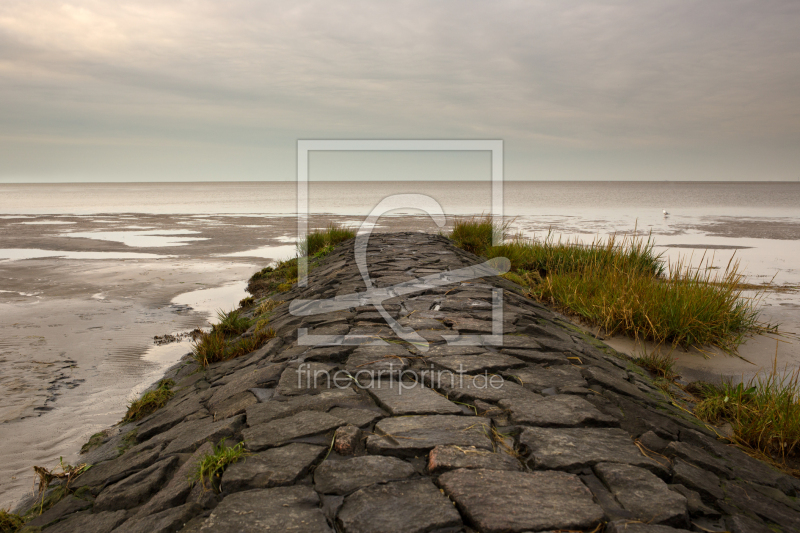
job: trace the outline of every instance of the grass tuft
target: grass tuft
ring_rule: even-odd
[[[787,458],[797,458],[800,454],[800,369],[790,373],[779,374],[774,363],[771,372],[759,375],[744,383],[734,384],[730,382],[724,383],[720,386],[705,385],[700,393],[705,397],[695,407],[694,413],[700,418],[715,424],[721,421],[730,422],[736,441],[740,444],[755,449],[768,456],[786,463]]]
[[[190,480],[192,482],[200,482],[205,490],[213,490],[218,493],[220,490],[219,484],[219,480],[226,467],[251,454],[244,449],[244,441],[230,447],[225,446],[225,438],[223,438],[213,450],[212,454],[206,454],[199,462]]]
[[[715,273],[709,268],[693,269],[682,261],[674,265],[665,265],[654,249],[654,243],[650,237],[627,236],[620,238],[613,236],[604,241],[596,239],[589,245],[558,240],[550,233],[541,241],[518,236],[499,246],[491,246],[491,235],[505,233],[507,227],[485,217],[457,221],[451,236],[457,245],[486,257],[507,257],[511,262],[511,272],[504,277],[526,287],[530,297],[556,306],[604,329],[608,335],[620,334],[665,345],[700,348],[714,346],[733,354],[748,335],[767,332],[776,329],[757,322],[761,292],[753,298],[744,298],[738,262],[730,262],[722,273]]]
[[[321,252],[328,252],[339,243],[356,237],[356,230],[331,223],[324,229],[318,229],[313,231],[308,234],[305,240],[298,243],[297,247],[298,253],[306,252],[310,258]]]
[[[226,313],[221,310],[217,311],[218,323],[212,326],[212,332],[219,333],[225,336],[234,335],[238,335],[244,332],[249,328],[251,324],[250,320],[243,316],[241,310],[233,310]]]
[[[136,421],[154,412],[164,406],[174,395],[173,387],[175,382],[171,379],[166,379],[160,381],[157,389],[145,393],[140,399],[136,400],[129,404],[127,413],[123,419],[124,423]]]
[[[0,533],[14,533],[20,529],[24,524],[23,517],[5,510],[0,509]]]
[[[674,371],[675,360],[667,354],[663,354],[653,351],[652,353],[643,355],[635,358],[633,362],[646,369],[661,378],[670,382],[677,378],[678,374]]]

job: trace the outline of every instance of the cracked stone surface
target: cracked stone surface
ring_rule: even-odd
[[[49,533],[80,531],[133,533],[221,531],[370,532],[486,532],[605,531],[609,533],[671,533],[688,531],[775,532],[800,531],[800,482],[741,452],[674,405],[689,409],[682,398],[668,399],[654,385],[648,373],[554,311],[521,295],[520,287],[498,276],[455,282],[449,272],[484,262],[481,258],[456,248],[445,237],[416,233],[373,234],[366,249],[368,272],[386,298],[382,303],[390,316],[422,337],[406,343],[368,301],[367,287],[355,262],[352,240],[333,249],[309,274],[308,285],[270,296],[283,301],[268,316],[277,336],[249,354],[200,369],[189,357],[164,375],[176,382],[175,395],[162,409],[121,429],[85,458],[94,466],[71,483],[81,497],[69,496],[29,524]],[[198,464],[224,437],[227,447],[243,442],[247,455],[227,467],[215,482],[220,494],[189,481]],[[492,289],[503,288],[503,343],[483,336],[492,333]],[[334,299],[332,309],[317,315],[291,314],[291,303],[300,300]],[[298,327],[346,343],[311,347],[298,341]],[[444,282],[421,284],[412,280],[428,275]],[[241,310],[252,318],[254,308]]]

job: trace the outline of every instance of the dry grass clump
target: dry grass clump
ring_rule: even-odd
[[[550,303],[601,327],[609,334],[624,334],[637,339],[650,340],[658,344],[687,347],[716,346],[729,353],[734,353],[747,335],[775,330],[758,322],[759,294],[754,298],[743,297],[738,263],[732,261],[720,275],[708,268],[692,269],[688,264],[664,265],[650,238],[631,236],[620,238],[613,236],[605,241],[597,239],[590,245],[557,240],[550,234],[543,240],[516,238],[499,246],[490,246],[493,232],[504,233],[506,228],[485,218],[456,221],[451,237],[460,245],[488,258],[504,256],[511,261],[512,271],[505,277],[526,287],[531,298]]]
[[[219,484],[220,478],[225,469],[230,465],[251,454],[244,449],[244,441],[230,447],[226,446],[224,437],[213,450],[212,454],[206,454],[199,462],[189,481],[195,482],[199,481],[205,490],[213,490],[220,493],[220,488]]]
[[[323,229],[318,229],[308,233],[307,237],[297,245],[298,253],[307,253],[310,258],[321,253],[325,253],[330,252],[334,246],[349,239],[355,238],[356,234],[355,230],[332,223]]]
[[[154,390],[146,392],[141,398],[130,403],[126,414],[122,422],[130,422],[138,420],[154,412],[164,406],[174,395],[173,387],[175,382],[171,379],[160,380],[158,387]]]
[[[712,423],[726,421],[731,424],[735,438],[738,443],[757,450],[768,456],[786,463],[788,459],[796,460],[800,454],[800,369],[789,373],[779,374],[774,363],[772,370],[768,373],[759,375],[744,383],[733,384],[728,382],[719,386],[705,385],[701,393],[704,398],[696,406],[694,412],[700,418]]]
[[[24,522],[22,517],[9,511],[0,509],[0,533],[14,533],[23,527]]]
[[[238,309],[228,313],[218,312],[220,322],[212,326],[212,330],[207,333],[202,333],[192,346],[192,355],[196,362],[204,368],[210,364],[235,358],[258,349],[263,343],[275,336],[275,331],[268,327],[268,319],[259,317],[245,318]],[[255,329],[249,334],[232,341],[228,340],[245,332],[255,324]]]
[[[646,369],[654,374],[658,377],[670,381],[670,382],[678,377],[677,373],[674,370],[675,361],[671,356],[654,351],[649,354],[645,354],[635,358],[633,361],[640,366]]]
[[[296,257],[285,261],[280,261],[274,266],[268,266],[253,275],[248,282],[247,291],[256,297],[266,296],[275,292],[285,292],[291,289],[292,285],[296,283],[298,278],[298,262]],[[318,260],[330,253],[337,244],[356,236],[355,230],[334,224],[330,224],[327,228],[315,230],[309,233],[306,239],[297,245],[298,253],[307,253],[310,259]],[[308,266],[309,270],[318,263],[310,261]]]

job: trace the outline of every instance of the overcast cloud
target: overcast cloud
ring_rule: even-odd
[[[0,4],[0,181],[105,180],[140,181],[294,179],[294,147],[298,138],[499,138],[505,140],[507,179],[799,179],[800,168],[800,1],[693,1],[523,2],[407,1],[267,2],[262,0],[122,1],[3,0]]]

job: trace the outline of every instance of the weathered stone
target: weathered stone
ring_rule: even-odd
[[[197,397],[187,397],[175,405],[168,404],[168,408],[162,408],[151,416],[147,418],[137,425],[137,440],[141,442],[146,440],[157,434],[164,432],[181,422],[188,416],[200,411],[206,413],[208,412],[202,405]]]
[[[429,480],[419,479],[371,486],[361,489],[347,497],[338,515],[338,522],[345,533],[422,533],[433,530],[461,526],[460,516],[451,503]]]
[[[649,450],[656,453],[662,453],[669,443],[670,442],[658,436],[652,431],[647,431],[639,437],[639,440],[642,445]]]
[[[703,516],[716,517],[721,516],[719,512],[703,504],[702,499],[698,492],[692,490],[680,484],[671,484],[668,485],[670,489],[680,494],[686,498],[688,509],[690,516]]]
[[[723,494],[718,477],[714,473],[707,472],[678,458],[673,461],[673,473],[672,482],[684,485],[688,488],[699,492],[704,501],[711,503],[723,498]]]
[[[488,436],[491,426],[490,420],[482,417],[443,415],[432,415],[428,416],[411,416],[383,419],[376,424],[375,434],[367,438],[367,448],[370,453],[406,457],[423,455],[437,445],[473,446],[485,449],[492,449],[492,441]]]
[[[351,425],[359,427],[365,427],[385,416],[383,413],[375,410],[367,409],[350,408],[340,407],[335,407],[327,413],[333,416],[339,418]]]
[[[308,473],[312,465],[326,453],[326,447],[297,443],[293,443],[282,447],[269,449],[258,454],[246,457],[228,467],[223,474],[221,482],[221,489],[227,493],[231,493],[253,489],[268,488],[292,484]]]
[[[590,384],[598,384],[603,387],[624,395],[630,396],[649,403],[656,403],[656,400],[625,379],[617,377],[608,371],[597,367],[586,367],[581,370],[582,375],[588,380]]]
[[[350,355],[344,368],[361,381],[362,377],[369,382],[376,381],[382,376],[397,375],[408,367],[408,362],[411,354],[401,346],[394,344],[389,344],[385,346],[360,346]]]
[[[136,515],[139,518],[157,513],[169,508],[175,507],[184,503],[192,487],[190,479],[198,464],[206,454],[212,453],[214,447],[211,442],[206,442],[199,447],[194,453],[177,471],[166,485],[153,497],[139,509]]]
[[[488,353],[476,355],[457,355],[429,358],[428,361],[437,367],[445,369],[458,374],[468,374],[488,372],[496,372],[500,370],[525,366],[525,362],[508,355]]]
[[[124,510],[93,513],[86,511],[75,514],[68,518],[46,528],[47,533],[69,533],[80,532],[103,533],[109,533],[125,521],[128,513]]]
[[[445,446],[435,446],[429,453],[427,468],[429,473],[436,474],[461,468],[476,469],[499,470],[522,471],[522,466],[518,459],[502,452],[496,452],[469,446]]]
[[[457,505],[472,527],[486,533],[498,533],[547,530],[554,529],[590,529],[598,525],[604,515],[602,509],[593,502],[592,494],[581,482],[577,476],[561,472],[536,472],[532,473],[491,470],[476,470],[463,469],[441,474],[438,483]]]
[[[509,379],[514,379],[520,382],[522,386],[531,391],[538,392],[551,387],[557,390],[561,390],[567,387],[586,387],[587,383],[577,368],[565,365],[551,367],[539,366],[533,366],[525,368],[506,371],[500,374]]]
[[[203,512],[203,507],[195,503],[188,503],[177,507],[169,508],[153,514],[143,515],[139,514],[134,518],[127,521],[114,531],[116,533],[171,533],[179,530],[190,520],[197,515]]]
[[[199,531],[211,531],[215,533],[223,531],[291,531],[299,533],[319,533],[332,531],[319,508],[319,497],[309,486],[292,486],[267,489],[259,489],[231,494],[223,499],[201,526]]]
[[[344,421],[326,413],[313,411],[305,411],[293,416],[276,420],[243,430],[242,434],[248,449],[258,451],[271,447],[278,446],[294,439],[322,434],[341,426],[348,424]]]
[[[731,469],[735,471],[737,477],[748,481],[778,488],[786,494],[800,496],[800,484],[796,479],[792,478],[749,456],[736,447],[722,443],[694,429],[681,429],[680,434],[680,440],[701,447],[711,454],[723,459]]]
[[[366,389],[373,398],[393,416],[433,414],[461,414],[462,410],[458,405],[454,404],[438,393],[417,382],[404,382],[396,380],[385,380],[374,382]]]
[[[204,442],[208,441],[216,443],[223,438],[233,437],[244,426],[244,416],[239,415],[234,417],[221,420],[217,422],[212,422],[208,419],[189,422],[176,426],[169,431],[172,438],[167,446],[163,451],[163,455],[178,453],[192,453]]]
[[[520,335],[516,334],[514,335],[505,335],[502,339],[502,344],[501,349],[504,350],[511,349],[534,350],[540,350],[541,346],[534,337],[526,335]]]
[[[518,399],[500,400],[499,405],[511,412],[511,421],[516,424],[523,424],[544,427],[598,427],[619,426],[618,420],[600,412],[589,402],[578,397],[567,395],[557,395],[538,399]]]
[[[640,466],[656,473],[663,473],[664,467],[655,461],[643,455],[633,442],[628,434],[618,428],[526,428],[519,437],[520,443],[528,449],[536,470],[567,470],[574,471],[603,462],[614,462]]]
[[[364,401],[359,394],[349,388],[340,389],[336,388],[328,390],[323,390],[319,394],[293,397],[285,401],[274,400],[253,405],[246,409],[248,424],[251,428],[262,424],[297,414],[306,411],[327,411],[336,406],[347,407],[356,407],[362,405]]]
[[[423,352],[419,350],[414,346],[409,347],[414,349],[417,354],[425,356],[427,358],[433,358],[468,355],[475,355],[487,352],[485,348],[476,346],[439,345],[430,345],[427,350]]]
[[[701,449],[685,442],[673,441],[666,446],[662,454],[668,457],[678,457],[686,461],[718,475],[730,479],[734,477],[734,472],[726,466],[720,461]]]
[[[727,528],[729,529],[730,533],[774,533],[773,530],[763,523],[741,514],[738,514],[726,517],[725,522]]]
[[[259,402],[254,394],[249,391],[244,391],[234,395],[214,406],[210,406],[210,412],[215,420],[220,420],[234,416],[245,412],[246,408]]]
[[[43,527],[58,520],[60,520],[69,515],[83,510],[92,506],[92,502],[78,498],[72,495],[68,495],[48,510],[30,521],[26,523],[26,527],[34,528],[35,527]]]
[[[690,530],[682,529],[678,529],[664,525],[655,525],[645,524],[637,521],[621,520],[616,520],[607,524],[606,529],[606,533],[691,533]]]
[[[511,355],[523,361],[531,363],[547,365],[568,365],[570,362],[567,356],[568,352],[544,352],[536,350],[509,348],[503,348],[502,353]]]
[[[765,520],[776,524],[791,531],[800,531],[800,513],[764,495],[749,483],[741,481],[729,482],[725,484],[725,492],[732,503],[742,509],[749,510]]]
[[[104,489],[97,497],[94,504],[94,511],[114,511],[122,509],[128,509],[138,506],[152,496],[163,484],[167,477],[178,463],[178,458],[174,456],[157,463],[110,486]]]
[[[410,464],[394,457],[376,456],[362,456],[338,461],[325,461],[315,470],[314,475],[315,488],[319,493],[345,495],[363,487],[378,483],[403,480],[413,476],[417,473]]]
[[[85,486],[90,487],[107,483],[112,483],[141,470],[153,464],[159,456],[160,452],[158,449],[145,451],[140,453],[136,453],[131,450],[115,460],[105,462],[91,468],[85,473],[81,475],[70,485],[76,489]]]
[[[477,320],[470,318],[451,318],[443,321],[448,325],[461,333],[493,334],[493,321]]]
[[[325,389],[329,389],[333,386],[333,376],[336,366],[317,362],[310,363],[301,363],[298,365],[293,365],[283,371],[276,389],[277,394],[284,396],[295,396],[305,394],[316,394]]]
[[[226,400],[251,388],[262,387],[269,384],[277,383],[285,366],[278,364],[271,364],[266,366],[253,368],[250,367],[243,369],[232,376],[228,382],[222,386],[216,387],[208,403],[210,412],[218,411],[218,406]]]
[[[349,456],[354,455],[364,447],[362,440],[362,432],[357,426],[351,425],[338,427],[334,436],[334,448],[337,453],[343,456]]]
[[[634,518],[634,514],[623,508],[617,501],[609,490],[595,475],[590,473],[579,475],[582,482],[587,486],[594,496],[595,500],[601,507],[604,511],[606,519],[610,521],[623,519],[630,520]]]
[[[452,375],[446,376],[428,376],[428,385],[440,390],[450,399],[463,402],[474,400],[480,400],[494,402],[504,399],[523,398],[537,398],[534,394],[516,383],[504,379],[497,375],[488,376],[480,375],[474,377],[462,374]]]
[[[635,518],[649,524],[663,524],[673,526],[683,527],[688,525],[687,502],[685,497],[673,491],[660,479],[648,471],[629,465],[610,463],[598,463],[592,468],[596,474],[610,490],[620,504],[633,514]]]

